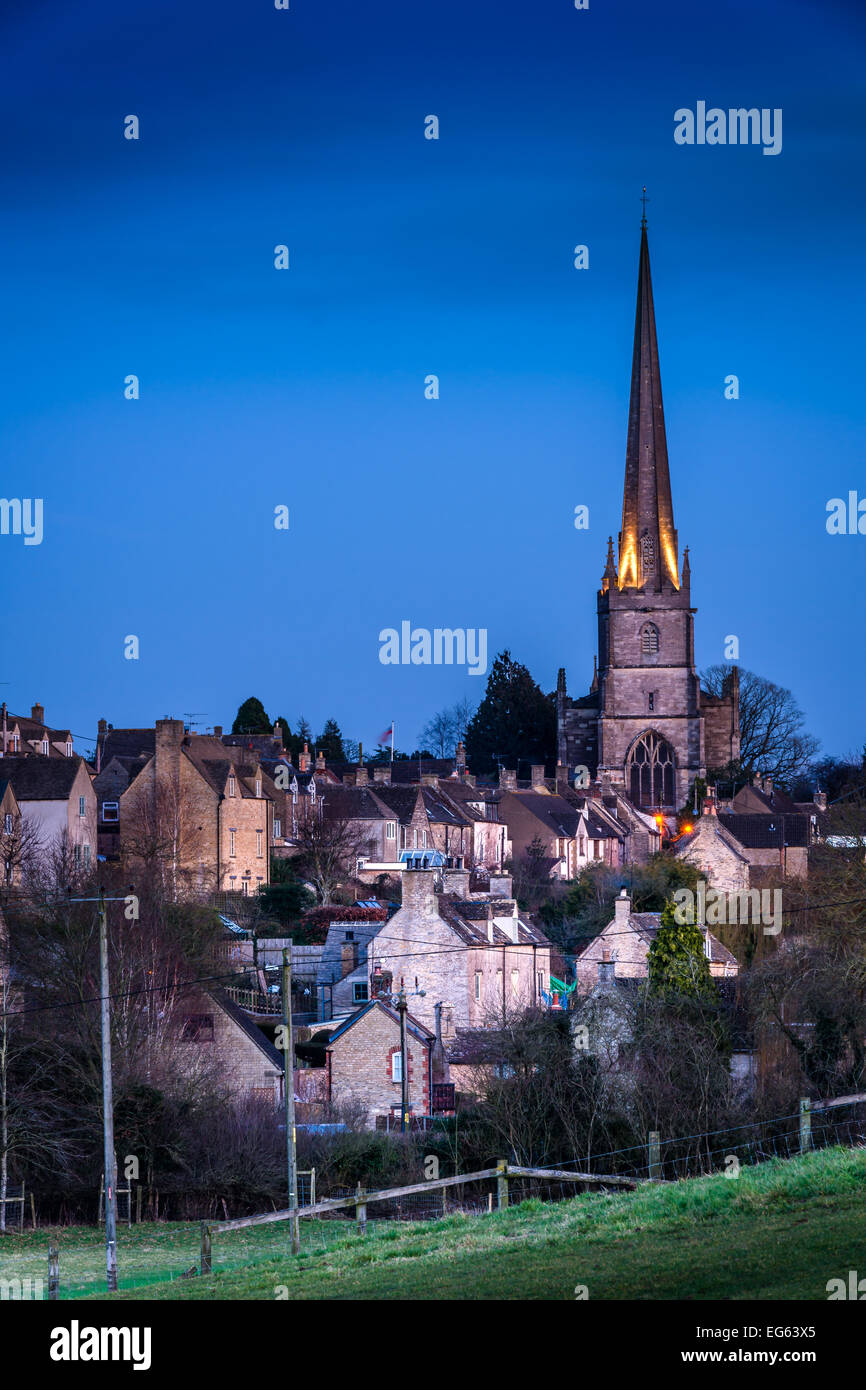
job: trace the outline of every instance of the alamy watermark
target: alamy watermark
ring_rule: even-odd
[[[402,620],[399,631],[394,628],[382,629],[379,634],[379,661],[385,665],[465,665],[469,675],[483,676],[487,669],[487,629],[439,629],[413,628],[410,621]]]
[[[776,155],[782,152],[782,109],[756,108],[733,108],[726,110],[715,107],[707,108],[706,101],[698,100],[694,112],[689,108],[678,108],[674,114],[674,141],[680,145],[749,145],[763,145],[763,155]]]
[[[24,545],[38,545],[42,543],[43,535],[43,499],[13,499],[0,498],[0,535],[24,535]]]
[[[698,924],[707,926],[740,925],[761,925],[765,935],[777,935],[782,930],[782,889],[721,890],[707,887],[706,880],[699,880],[696,893],[686,888],[676,890],[673,895],[675,920],[680,924]]]

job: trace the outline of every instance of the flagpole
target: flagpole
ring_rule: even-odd
[[[393,765],[394,757],[394,721],[392,718],[391,731],[391,762]]]

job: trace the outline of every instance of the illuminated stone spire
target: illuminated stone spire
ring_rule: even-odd
[[[677,533],[674,526],[646,225],[645,215],[641,224],[641,239],[622,522],[619,540],[618,588],[632,587],[654,591],[679,588]]]

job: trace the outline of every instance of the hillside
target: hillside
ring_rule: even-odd
[[[281,1285],[290,1299],[574,1299],[576,1285],[587,1286],[589,1299],[826,1299],[827,1280],[862,1265],[866,1217],[866,1150],[835,1149],[790,1160],[776,1160],[744,1170],[736,1181],[720,1176],[642,1188],[633,1194],[583,1196],[547,1206],[535,1200],[501,1213],[370,1229],[367,1238],[347,1237],[316,1253],[274,1258],[273,1247],[258,1261],[250,1249],[245,1267],[119,1294],[117,1298],[180,1299],[272,1299]],[[214,1264],[232,1262],[231,1234],[214,1237]]]

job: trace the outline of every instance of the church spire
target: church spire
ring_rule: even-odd
[[[677,533],[674,526],[647,236],[645,214],[642,221],[627,447],[622,526],[619,538],[619,588],[679,589]]]

